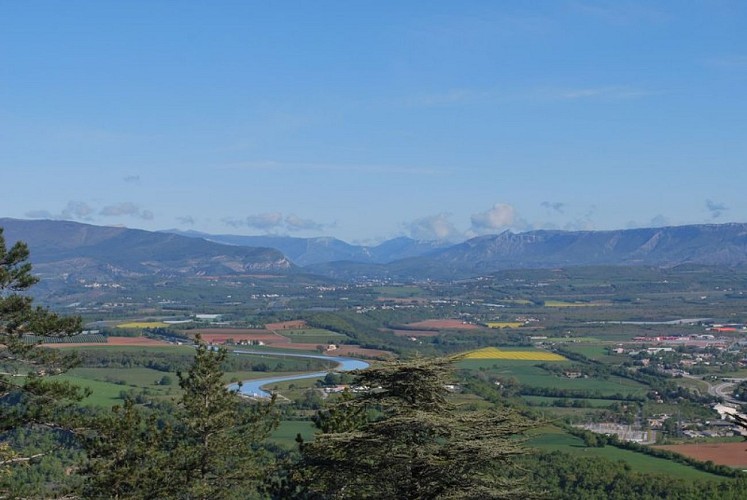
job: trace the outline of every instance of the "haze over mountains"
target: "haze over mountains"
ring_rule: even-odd
[[[332,237],[300,238],[284,236],[265,235],[261,236],[215,235],[191,231],[168,230],[172,233],[195,238],[200,238],[219,243],[233,245],[274,248],[280,251],[298,266],[304,266],[339,261],[350,261],[362,263],[373,263],[382,264],[409,257],[414,257],[427,254],[434,250],[446,247],[447,243],[432,241],[420,241],[405,237],[400,237],[389,240],[375,246],[353,245]]]
[[[541,268],[594,265],[624,265],[669,266],[693,264],[736,266],[747,264],[747,224],[739,223],[699,225],[607,231],[535,231],[482,236],[451,246],[402,238],[394,239],[373,247],[352,245],[333,238],[299,238],[272,236],[209,235],[196,233],[178,234],[96,226],[66,221],[0,219],[8,244],[21,239],[31,247],[31,259],[37,271],[46,274],[64,273],[104,279],[112,277],[230,275],[264,272],[287,274],[302,272],[342,279],[366,277],[388,277],[400,279],[445,279],[467,277],[506,269]]]
[[[287,272],[295,267],[281,252],[268,248],[230,246],[171,234],[116,227],[96,226],[67,221],[0,219],[0,227],[4,227],[4,235],[8,246],[19,240],[27,242],[31,251],[31,260],[37,273],[50,275],[65,274],[91,279],[131,278],[158,275],[192,276],[201,275],[219,275],[256,272]]]

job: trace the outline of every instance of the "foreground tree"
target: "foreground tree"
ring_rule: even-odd
[[[488,411],[463,411],[448,402],[446,385],[451,381],[451,362],[445,359],[433,360],[418,359],[413,361],[395,361],[357,372],[353,385],[362,391],[342,399],[319,416],[318,424],[324,431],[311,442],[301,444],[301,460],[274,489],[276,497],[321,498],[387,498],[410,499],[460,498],[526,498],[527,492],[517,479],[508,477],[514,458],[524,453],[518,436],[531,425],[510,410]]]
[[[255,491],[262,474],[265,457],[260,445],[277,425],[277,419],[274,413],[274,399],[268,403],[248,403],[226,387],[221,366],[226,356],[226,350],[215,350],[200,342],[193,365],[186,374],[179,373],[179,385],[185,391],[180,403],[181,415],[176,453],[179,457],[182,480],[191,498],[234,498],[243,491],[247,494]]]
[[[185,374],[178,374],[183,393],[172,416],[154,414],[147,418],[130,401],[122,408],[116,408],[111,415],[100,423],[98,432],[87,443],[90,460],[84,472],[88,478],[84,493],[88,497],[109,496],[127,498],[251,498],[257,494],[257,486],[270,460],[262,444],[277,424],[273,401],[266,403],[249,403],[225,386],[221,366],[226,356],[225,350],[214,350],[201,342],[197,347],[194,363]]]
[[[41,426],[58,428],[67,426],[71,422],[62,416],[72,403],[86,395],[78,388],[61,382],[47,380],[47,376],[63,372],[74,364],[74,358],[61,355],[55,350],[39,348],[37,344],[45,338],[71,335],[81,331],[81,320],[77,317],[62,317],[44,308],[35,306],[31,297],[25,294],[39,279],[31,274],[32,266],[28,261],[29,249],[25,243],[18,242],[8,249],[0,227],[0,434],[26,427]],[[13,450],[4,443],[0,448],[0,470],[16,464],[27,463],[45,454],[24,455],[23,450]]]

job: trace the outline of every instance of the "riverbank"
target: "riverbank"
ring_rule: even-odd
[[[288,352],[262,351],[236,349],[231,352],[238,354],[244,354],[278,356],[295,357],[324,360],[338,364],[334,369],[301,374],[270,377],[243,381],[239,384],[230,384],[229,389],[234,390],[247,397],[262,398],[267,398],[271,397],[271,393],[262,389],[262,387],[272,384],[289,381],[324,377],[327,373],[336,371],[343,372],[368,368],[369,363],[358,359],[335,356],[287,353]]]

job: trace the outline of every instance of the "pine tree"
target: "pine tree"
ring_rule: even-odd
[[[175,498],[180,489],[169,467],[174,436],[172,426],[160,420],[155,413],[147,416],[129,398],[122,407],[114,407],[111,413],[100,416],[91,427],[97,431],[89,433],[84,443],[88,455],[86,463],[80,472],[86,479],[83,489],[83,497],[88,498]]]
[[[293,491],[298,498],[388,498],[411,499],[460,498],[526,498],[527,491],[506,473],[517,456],[523,454],[521,442],[515,438],[532,425],[510,410],[480,411],[463,411],[448,402],[446,386],[452,374],[451,363],[448,359],[429,360],[418,359],[411,361],[395,361],[357,372],[354,384],[360,392],[335,404],[318,420],[326,432],[317,435],[314,441],[301,444],[302,459],[289,474],[292,487],[285,485],[284,494]]]
[[[193,363],[186,373],[178,373],[182,394],[171,415],[152,414],[148,419],[130,401],[97,424],[98,431],[86,443],[90,461],[83,472],[87,479],[84,494],[89,497],[216,499],[233,498],[251,498],[257,495],[258,485],[270,460],[262,443],[277,424],[273,400],[268,403],[250,403],[226,387],[221,366],[226,356],[225,350],[215,350],[199,341]]]
[[[64,427],[66,424],[61,416],[71,403],[82,398],[86,393],[69,384],[47,379],[47,376],[63,372],[74,364],[74,358],[62,355],[53,350],[41,348],[28,341],[30,334],[37,338],[73,335],[81,330],[81,319],[77,317],[63,317],[33,304],[33,299],[25,293],[39,280],[32,273],[28,246],[22,242],[17,242],[8,250],[3,234],[4,229],[0,228],[0,433],[28,426]],[[0,469],[19,463],[26,463],[33,458],[5,447],[0,452]]]
[[[182,476],[182,481],[191,498],[240,498],[242,493],[247,494],[254,492],[261,477],[265,458],[259,445],[277,425],[277,418],[273,415],[274,402],[250,404],[241,400],[240,396],[226,387],[221,366],[226,356],[226,351],[222,349],[217,350],[199,342],[194,362],[186,374],[178,373],[179,383],[184,392],[180,402],[180,424],[176,451]]]

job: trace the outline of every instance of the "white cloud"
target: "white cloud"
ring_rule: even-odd
[[[728,208],[725,204],[708,199],[705,203],[706,209],[710,212],[711,218],[715,219],[720,217],[724,211],[728,210]]]
[[[65,218],[74,218],[86,220],[90,220],[91,217],[94,211],[87,203],[79,201],[70,201],[62,212],[62,216]]]
[[[283,215],[279,212],[268,212],[246,216],[245,223],[248,227],[261,230],[268,231],[281,226],[283,221]]]
[[[311,230],[318,231],[325,227],[321,224],[309,219],[303,219],[293,214],[289,214],[284,220],[287,228],[290,231],[296,231]]]
[[[540,204],[549,211],[558,212],[556,213],[564,214],[564,209],[566,204],[561,202],[553,202],[545,201]]]
[[[99,215],[109,217],[129,216],[145,220],[151,220],[154,218],[154,214],[148,210],[142,209],[137,205],[131,202],[124,202],[106,206],[99,211]]]
[[[597,205],[590,205],[585,213],[584,213],[564,225],[563,229],[570,231],[591,231],[596,229],[596,224],[594,220],[597,209]]]
[[[660,214],[651,219],[649,223],[650,227],[664,227],[672,225],[668,218]]]
[[[586,87],[551,90],[546,92],[547,97],[565,100],[579,100],[588,99],[611,100],[618,100],[635,99],[655,95],[659,93],[651,90],[637,88],[626,86],[601,86],[597,87]]]
[[[187,215],[185,216],[181,216],[176,218],[179,223],[186,225],[194,225],[196,221],[195,220],[192,216]]]
[[[318,231],[324,229],[326,226],[310,219],[305,219],[293,214],[289,214],[285,216],[280,212],[267,212],[265,213],[254,214],[243,218],[228,217],[223,219],[224,224],[234,227],[248,227],[252,229],[263,231],[268,233],[283,230],[292,232],[299,231]]]
[[[60,220],[78,220],[89,221],[93,220],[94,209],[84,202],[72,200],[67,203],[66,207],[62,209],[60,213],[55,214],[47,210],[36,210],[27,212],[26,215],[31,218],[53,219]]]
[[[526,229],[528,224],[517,217],[516,211],[513,206],[503,203],[497,203],[490,209],[484,212],[473,214],[471,217],[472,231],[478,234],[482,234],[487,233],[505,230],[511,228],[522,229]]]
[[[495,97],[491,91],[462,88],[460,89],[451,89],[440,92],[428,93],[424,93],[412,96],[405,101],[405,106],[418,108],[422,107],[426,108],[448,106],[491,99]]]
[[[34,219],[55,219],[60,218],[55,216],[50,212],[46,210],[32,210],[25,213],[25,216]]]
[[[456,228],[449,219],[450,214],[446,213],[442,213],[421,218],[406,224],[406,227],[409,231],[411,237],[417,240],[430,241],[436,240],[443,241],[453,241],[461,239],[462,235]]]

